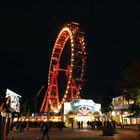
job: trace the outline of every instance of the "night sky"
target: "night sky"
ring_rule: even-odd
[[[31,97],[35,96],[43,84],[45,88],[42,94],[44,94],[47,88],[48,72],[51,54],[57,36],[64,24],[74,21],[79,23],[86,34],[88,57],[86,75],[86,82],[82,96],[84,98],[91,98],[93,99],[98,98],[104,94],[116,96],[115,89],[117,82],[122,79],[122,71],[135,61],[140,61],[140,20],[139,16],[140,12],[139,4],[134,1],[116,1],[108,0],[104,1],[100,0],[86,0],[84,3],[82,0],[78,1],[53,1],[48,2],[48,0],[35,2],[20,0],[4,0],[0,2],[0,93],[4,95],[6,87],[23,96],[23,98]]]

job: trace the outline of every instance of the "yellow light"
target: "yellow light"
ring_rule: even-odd
[[[55,109],[54,112],[56,113],[60,112],[59,111]]]
[[[112,116],[114,116],[116,115],[115,111],[112,111],[111,115],[112,113]]]
[[[32,117],[31,121],[35,121],[34,117],[33,119]]]
[[[48,121],[46,120],[48,119],[44,119],[44,122]]]
[[[59,112],[62,106],[61,105],[61,104],[58,106],[58,107]]]
[[[71,38],[71,43],[73,43],[73,37],[71,35],[70,40]]]
[[[18,120],[18,118],[14,118],[13,121],[13,122],[17,122]]]
[[[25,121],[29,121],[28,117],[26,120],[25,118]]]

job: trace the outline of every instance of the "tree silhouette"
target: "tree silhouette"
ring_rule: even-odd
[[[131,100],[130,99],[134,101],[134,104],[130,106],[130,110],[131,112],[135,112],[139,113],[140,111],[140,62],[135,62],[127,68],[123,73],[123,77],[122,81],[119,82],[117,86],[117,90],[118,90],[122,93],[123,93],[127,101]]]
[[[22,115],[27,116],[25,115],[30,115],[36,111],[36,109],[34,103],[34,101],[35,103],[34,98],[28,98],[28,100],[27,98],[23,104],[23,109],[22,113],[21,111]]]
[[[102,96],[101,101],[101,109],[102,113],[104,113],[106,117],[106,120],[108,120],[108,114],[112,109],[112,103],[111,105],[112,101],[112,98],[107,95],[103,95],[105,96]]]

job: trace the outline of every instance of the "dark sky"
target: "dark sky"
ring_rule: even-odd
[[[140,59],[140,40],[139,42],[140,34],[140,20],[139,16],[140,12],[139,4],[134,1],[116,1],[108,0],[104,1],[100,0],[86,0],[84,3],[82,0],[78,1],[53,1],[48,2],[48,0],[33,2],[21,0],[4,0],[0,2],[0,92],[3,93],[7,87],[25,97],[35,96],[43,84],[47,89],[47,81],[50,58],[54,43],[60,30],[61,30],[64,24],[72,21],[79,22],[83,30],[86,34],[87,44],[87,50],[89,54],[87,64],[87,69],[86,74],[87,80],[84,91],[81,95],[85,98],[91,98],[93,99],[99,97],[104,94],[116,95],[114,93],[116,84],[122,77],[122,71],[129,65],[135,61]]]

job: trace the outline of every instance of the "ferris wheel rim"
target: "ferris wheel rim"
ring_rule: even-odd
[[[60,100],[60,105],[64,103],[66,99],[68,94],[68,90],[69,90],[73,75],[74,60],[75,58],[74,59],[75,43],[75,35],[79,30],[79,24],[75,23],[70,23],[72,24],[66,24],[62,29],[58,35],[58,36],[55,42],[52,53],[49,67],[48,80],[48,86],[50,86],[51,82],[50,83],[51,76],[55,69],[56,67],[56,70],[59,66],[60,59],[66,43],[70,38],[71,55],[69,56],[71,57],[70,60],[70,65],[69,70],[70,72],[68,76],[68,80],[66,85],[66,89],[63,97],[61,101]],[[85,46],[83,49],[84,54],[86,55]],[[84,65],[83,63],[82,65],[82,69],[83,69]],[[53,56],[58,55],[58,57],[55,57]],[[57,63],[53,65],[54,62],[55,62]],[[81,70],[81,74],[82,72],[83,70]],[[81,88],[80,84],[79,87],[80,88]],[[85,41],[84,39],[83,43]],[[51,104],[51,101],[50,102]]]

